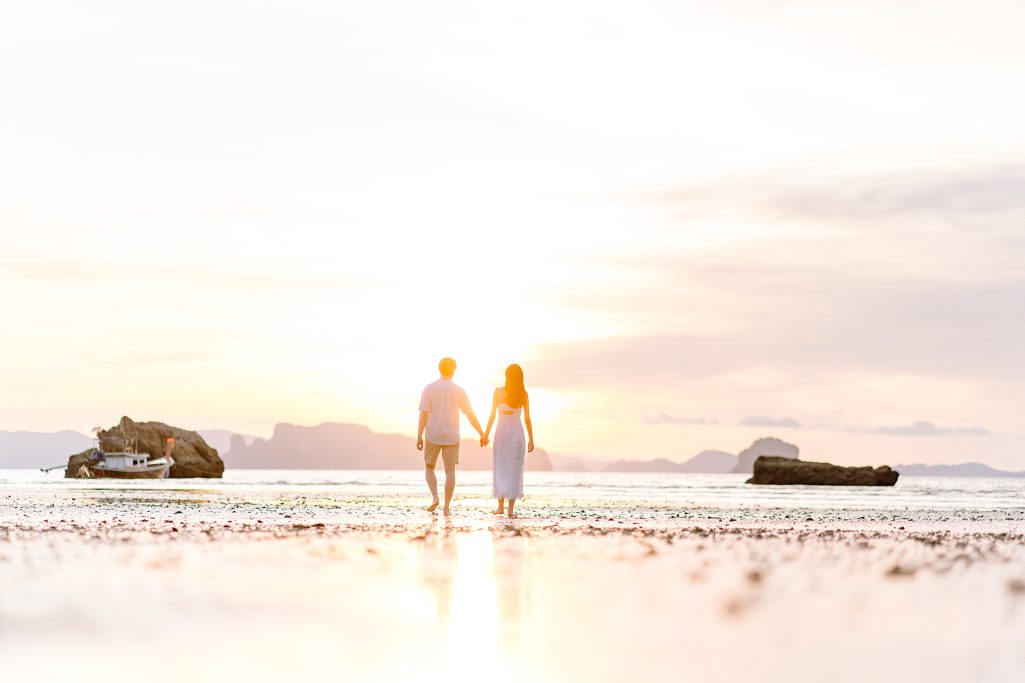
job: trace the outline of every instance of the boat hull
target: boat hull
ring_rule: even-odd
[[[169,469],[166,465],[165,467],[143,470],[128,471],[116,470],[110,470],[102,468],[94,467],[89,468],[93,478],[134,479],[161,479],[166,477]]]

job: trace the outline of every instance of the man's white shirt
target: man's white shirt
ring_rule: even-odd
[[[459,429],[460,425],[459,410],[469,415],[472,411],[468,397],[465,391],[450,379],[442,378],[424,387],[420,404],[420,411],[429,413],[425,434],[426,441],[443,446],[459,444],[460,439]]]

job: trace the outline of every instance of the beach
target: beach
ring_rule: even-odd
[[[521,519],[490,516],[486,473],[464,473],[451,518],[426,513],[416,472],[230,472],[224,481],[74,482],[8,471],[0,474],[0,659],[10,680],[262,680],[300,675],[310,680],[733,680],[756,676],[763,680],[930,680],[1017,681],[1025,674],[1025,510],[1016,481],[919,479],[886,490],[749,487],[740,475],[621,475],[529,473]]]

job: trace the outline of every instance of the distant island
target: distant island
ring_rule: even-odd
[[[737,455],[723,451],[713,450],[704,450],[684,462],[674,462],[667,459],[658,459],[643,461],[634,461],[620,460],[601,468],[605,472],[652,472],[727,473],[752,473],[754,461],[760,456],[772,456],[797,459],[799,455],[798,447],[774,437],[764,437],[758,439]]]
[[[935,476],[958,477],[996,477],[1005,478],[1016,477],[1025,477],[1025,471],[1006,471],[995,469],[987,465],[979,463],[964,463],[951,465],[928,465],[922,464],[898,465],[893,468],[900,472],[902,476]]]
[[[93,438],[69,429],[53,433],[21,431],[0,431],[0,468],[9,468],[13,469],[55,467],[66,463],[68,454],[85,450],[93,444]]]
[[[732,469],[732,473],[753,473],[755,461],[761,456],[771,456],[794,460],[799,459],[799,448],[795,445],[774,437],[766,437],[755,440],[751,446],[738,453],[736,466]]]
[[[276,426],[270,439],[219,429],[199,430],[199,434],[219,453],[228,469],[420,469],[422,460],[411,437],[376,433],[361,424],[327,423],[315,426],[300,426],[283,423]],[[548,453],[540,449],[527,456],[527,468],[535,470],[661,473],[669,472],[722,474],[736,472],[749,473],[758,454],[798,458],[798,446],[766,436],[735,455],[722,450],[704,450],[685,460],[657,459],[604,461],[584,456]],[[66,462],[67,454],[84,450],[93,443],[91,436],[69,430],[54,432],[0,431],[0,468],[32,468],[51,467]],[[979,462],[947,465],[905,464],[893,467],[903,476],[996,477],[1025,477],[1025,471],[1003,471]],[[475,441],[466,440],[461,451],[461,466],[465,469],[490,469],[491,449],[481,449]]]
[[[675,472],[698,473],[730,473],[737,464],[737,456],[728,452],[713,450],[707,450],[699,453],[684,462],[674,462],[663,458],[645,461],[627,460],[619,460],[604,467],[602,471],[613,472]]]
[[[415,439],[407,436],[375,433],[365,426],[341,423],[326,423],[314,426],[302,426],[283,423],[275,426],[272,437],[266,440],[258,438],[248,442],[242,435],[233,435],[229,441],[229,448],[223,459],[227,468],[266,469],[368,469],[389,470],[422,469],[424,456],[415,448]],[[491,447],[481,448],[477,441],[463,440],[459,456],[460,468],[467,470],[490,470],[492,465]],[[526,455],[526,470],[531,471],[552,471],[552,466],[545,450],[538,449]]]

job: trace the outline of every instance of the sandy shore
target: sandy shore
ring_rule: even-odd
[[[743,508],[652,509],[611,503],[598,507],[525,505],[519,521],[493,518],[482,500],[462,500],[450,519],[425,514],[413,498],[340,498],[320,492],[37,490],[0,494],[0,661],[13,680],[46,680],[63,675],[78,680],[272,680],[300,676],[314,680],[740,680],[805,680],[1018,681],[1025,675],[1025,540],[1021,512],[922,513],[895,520],[892,512]]]

